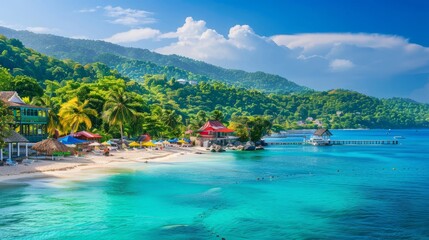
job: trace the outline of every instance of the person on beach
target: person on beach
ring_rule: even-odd
[[[105,156],[109,156],[110,151],[109,148],[105,148],[104,150],[104,154]]]

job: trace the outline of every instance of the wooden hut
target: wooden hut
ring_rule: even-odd
[[[65,152],[69,151],[68,147],[64,144],[53,138],[49,138],[49,139],[44,140],[33,145],[32,148],[34,150],[38,152],[42,152],[48,154],[46,155],[51,155],[55,152]]]
[[[319,137],[325,140],[329,139],[333,134],[327,129],[322,128],[317,130],[316,131],[313,135],[317,137]]]

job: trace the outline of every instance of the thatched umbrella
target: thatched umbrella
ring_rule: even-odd
[[[55,152],[67,152],[68,150],[67,146],[60,142],[56,139],[52,138],[51,138],[38,142],[32,146],[32,149],[37,151],[46,153],[48,155],[52,155],[54,151]]]

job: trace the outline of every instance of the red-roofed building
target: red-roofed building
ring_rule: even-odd
[[[142,134],[144,135],[140,135],[136,140],[136,142],[146,142],[151,141],[151,138],[149,134]]]
[[[229,135],[235,131],[231,129],[229,129],[222,124],[222,123],[218,121],[210,120],[205,123],[197,132],[199,133],[199,137],[197,139],[199,143],[199,144],[196,145],[204,146],[208,146],[210,143],[214,143],[222,145],[226,145],[228,141],[232,139],[237,139]]]
[[[71,134],[74,137],[82,140],[93,141],[97,141],[99,142],[101,140],[102,136],[98,134],[91,133],[86,131],[81,131],[79,132],[78,132]]]

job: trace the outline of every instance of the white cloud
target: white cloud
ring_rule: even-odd
[[[0,21],[0,26],[7,27],[5,28],[18,29],[22,29],[22,26],[15,24],[10,24],[5,21],[1,20]]]
[[[92,13],[97,11],[102,7],[98,6],[95,8],[88,8],[82,9],[77,12],[81,13]]]
[[[112,36],[104,40],[109,42],[116,43],[123,43],[136,42],[142,40],[155,38],[160,35],[160,31],[155,29],[149,28],[140,28],[136,29],[132,29],[128,31],[115,34]]]
[[[148,24],[156,22],[156,19],[152,17],[153,13],[147,11],[127,8],[127,9],[120,7],[119,6],[115,7],[109,5],[109,6],[104,7],[107,16],[113,19],[109,22],[116,24],[127,25],[134,25]]]
[[[230,29],[228,36],[229,39],[234,46],[240,49],[254,50],[255,48],[254,44],[253,43],[255,36],[256,38],[260,37],[258,36],[254,33],[253,29],[251,29],[249,25],[236,25]]]
[[[354,65],[350,60],[344,59],[335,59],[331,61],[329,65],[332,71],[342,71],[347,70],[353,67]]]
[[[13,29],[18,30],[23,30],[30,31],[36,33],[58,33],[60,30],[57,28],[51,28],[39,26],[25,26],[17,24],[8,24],[7,22],[0,20],[0,26],[4,26],[4,27]]]
[[[345,88],[385,97],[392,96],[412,97],[421,99],[421,92],[427,90],[423,83],[414,76],[429,75],[429,48],[413,43],[402,37],[378,34],[348,33],[323,34],[319,33],[290,35],[278,35],[270,37],[258,35],[249,25],[238,25],[231,27],[227,36],[220,34],[214,29],[208,28],[205,21],[187,17],[183,25],[174,32],[161,33],[159,30],[150,28],[138,28],[116,34],[104,40],[116,43],[127,43],[145,40],[152,40],[169,39],[168,45],[164,46],[165,42],[158,41],[160,46],[155,51],[164,54],[176,54],[204,61],[219,66],[250,71],[262,71],[283,76],[299,84],[319,90],[325,90],[335,88]],[[110,16],[123,16],[124,9],[120,8]]]
[[[330,46],[334,45],[343,44],[353,45],[358,47],[381,48],[392,48],[403,45],[406,40],[400,37],[387,35],[358,33],[359,34],[345,33],[333,33],[329,34],[317,33],[310,34],[282,35],[276,35],[271,38],[279,45],[286,46],[291,49],[298,48],[302,48],[306,50],[317,47],[324,46]]]
[[[413,80],[414,74],[429,74],[429,48],[412,43],[403,37],[379,34],[355,33],[334,33],[328,34],[316,33],[291,35],[261,36],[254,32],[249,25],[238,25],[231,27],[227,36],[220,35],[215,29],[207,28],[205,21],[188,17],[183,25],[174,32],[161,34],[158,38],[169,38],[175,41],[171,44],[155,49],[156,52],[167,54],[178,54],[224,67],[240,69],[250,71],[264,71],[269,73],[278,74],[298,83],[319,90],[338,88],[354,89],[368,94],[383,92],[384,96],[404,91],[402,96],[411,96],[411,91],[399,89],[389,89],[384,86],[399,86]],[[416,86],[422,83],[414,81]],[[394,80],[395,84],[389,85]]]
[[[207,29],[205,21],[200,20],[195,22],[192,17],[187,17],[183,26],[178,28],[176,32],[172,32],[160,35],[160,38],[177,38],[178,41],[169,46],[164,47],[157,50],[158,52],[168,54],[177,54],[201,60],[218,59],[231,58],[230,48],[225,38],[212,29]]]
[[[38,27],[26,27],[25,30],[30,31],[36,33],[51,33],[56,32],[59,30],[55,28],[40,27],[40,26]]]
[[[185,56],[200,60],[204,60],[210,63],[230,68],[241,68],[240,64],[237,64],[246,52],[254,52],[254,54],[260,54],[260,51],[266,51],[265,47],[258,48],[259,45],[276,45],[270,39],[258,36],[254,32],[248,25],[237,25],[231,28],[227,38],[220,34],[215,29],[207,29],[205,21],[201,20],[196,21],[192,17],[188,17],[185,21],[184,25],[178,28],[176,32],[165,33],[160,36],[162,38],[177,38],[177,41],[168,46],[162,47],[155,50],[160,53],[167,54],[176,54]],[[257,60],[252,65],[259,64]]]

